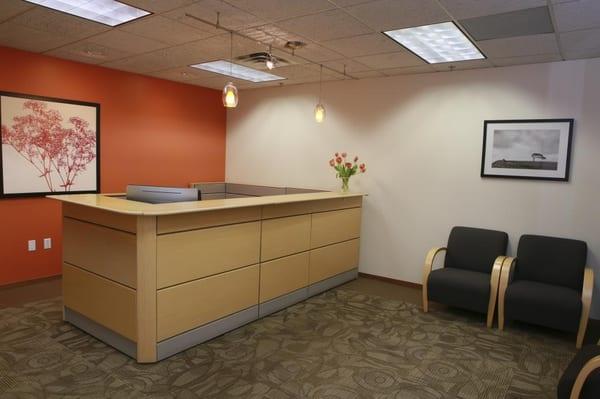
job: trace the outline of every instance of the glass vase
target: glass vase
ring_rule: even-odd
[[[349,181],[350,177],[341,177],[342,183],[341,191],[344,193],[347,193],[349,190]]]

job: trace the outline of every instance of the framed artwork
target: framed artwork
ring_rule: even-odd
[[[43,196],[49,194],[96,193],[100,192],[100,141],[100,104],[4,92],[0,92],[0,115],[1,137],[0,166],[0,197],[8,198],[13,197]]]
[[[541,120],[484,120],[484,130],[481,172],[481,177],[493,177],[568,181],[569,177],[570,158],[574,119],[545,119]]]

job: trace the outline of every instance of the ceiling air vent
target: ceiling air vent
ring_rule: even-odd
[[[239,56],[235,58],[237,64],[244,65],[256,69],[267,69],[266,62],[270,57],[268,52],[259,52],[246,55]],[[276,66],[279,67],[291,65],[295,63],[288,59],[276,56],[277,62]]]

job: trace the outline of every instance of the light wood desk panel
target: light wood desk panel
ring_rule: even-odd
[[[308,250],[310,246],[311,220],[311,215],[302,215],[296,216],[266,220],[262,221],[261,257],[261,261],[264,261]]]
[[[350,208],[352,209],[339,210],[312,214],[311,244],[311,248],[315,248],[359,237],[361,224],[361,208]]]
[[[308,286],[309,260],[309,252],[301,253],[267,262],[261,263],[260,284],[260,303],[264,302],[304,287]]]
[[[238,208],[188,214],[181,214],[161,216],[158,217],[158,225],[157,230],[158,234],[171,233],[181,231],[192,230],[215,226],[241,223],[260,220],[261,216],[261,211],[260,207],[249,207],[245,208]]]
[[[316,249],[310,251],[309,278],[310,285],[316,283],[325,279],[352,269],[358,267],[359,253],[359,239],[352,240]]]
[[[173,287],[159,290],[157,296],[157,328],[158,342],[165,339],[231,314],[258,304],[259,274],[259,265],[255,265],[201,279]]]
[[[63,260],[68,263],[82,268],[133,288],[136,288],[136,235],[97,225],[68,218],[63,218]]]
[[[63,300],[65,306],[105,326],[109,329],[135,342],[137,338],[136,329],[136,294],[134,290],[81,269],[67,264],[63,264]]]
[[[259,263],[260,241],[260,222],[245,223],[157,236],[157,283],[159,289],[249,265]]]
[[[136,217],[134,216],[121,214],[91,207],[86,207],[64,202],[63,207],[63,217],[67,217],[90,222],[96,224],[109,227],[127,232],[136,233]]]

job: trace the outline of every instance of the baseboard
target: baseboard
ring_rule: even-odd
[[[360,277],[378,280],[402,286],[418,289],[422,289],[422,284],[415,283],[396,279],[391,278],[387,277],[370,274],[361,272],[358,273],[359,277]]]
[[[38,283],[42,283],[60,279],[62,278],[62,274],[55,275],[44,277],[28,280],[16,282],[0,285],[0,290],[3,290],[15,288],[27,286],[34,285]]]

